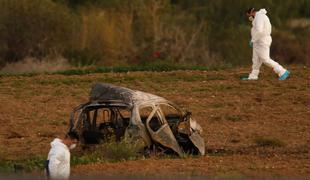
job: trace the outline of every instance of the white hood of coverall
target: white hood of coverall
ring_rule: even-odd
[[[267,14],[267,10],[265,9],[261,9],[256,13],[265,14],[266,15]]]
[[[272,40],[271,38],[271,34],[272,28],[270,21],[266,14],[268,14],[267,13],[266,9],[262,9],[257,12],[256,13],[255,17],[252,23],[252,27],[251,32],[252,40],[250,40],[254,43],[261,43],[265,44],[270,45]]]
[[[60,139],[56,138],[51,143],[51,149],[48,155],[49,165],[48,165],[51,178],[54,179],[68,179],[70,175],[70,153],[69,149]]]

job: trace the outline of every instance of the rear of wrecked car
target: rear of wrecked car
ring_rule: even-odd
[[[126,109],[130,114],[128,118],[120,117],[120,121],[126,121],[121,124],[122,128],[120,136],[135,141],[139,141],[143,144],[143,148],[152,149],[156,148],[165,151],[172,151],[180,155],[184,153],[205,154],[205,144],[201,135],[202,133],[202,129],[198,123],[191,118],[191,114],[182,111],[173,104],[162,97],[138,91],[134,91],[129,89],[115,86],[108,84],[99,83],[94,85],[91,91],[91,97],[89,102],[78,107],[74,111],[71,116],[71,125],[70,130],[74,130],[79,132],[83,139],[86,134],[98,137],[102,139],[106,136],[100,128],[102,125],[104,130],[109,128],[103,126],[109,123],[105,122],[98,125],[90,120],[89,119],[89,111],[94,111],[93,120],[95,122],[97,115],[97,111],[106,108],[113,114],[120,113],[121,117],[120,109]],[[111,128],[116,132],[119,125],[114,116],[114,120],[111,124]],[[87,121],[91,127],[84,127]],[[96,140],[95,143],[100,143],[100,140]],[[172,112],[166,112],[168,108]]]

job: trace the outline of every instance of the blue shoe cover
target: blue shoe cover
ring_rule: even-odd
[[[290,74],[289,70],[288,72],[287,70],[280,78],[279,76],[279,80],[282,81],[288,78]]]
[[[250,79],[247,77],[243,77],[242,76],[241,80],[245,81]]]

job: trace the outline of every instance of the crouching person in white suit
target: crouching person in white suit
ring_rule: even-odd
[[[78,134],[75,132],[70,132],[68,133],[67,133],[64,139],[55,138],[51,143],[51,148],[49,152],[47,160],[45,166],[46,170],[46,174],[49,179],[69,179],[70,175],[70,150],[74,149],[79,139]]]
[[[246,13],[247,16],[252,23],[251,36],[252,38],[248,45],[253,48],[253,55],[252,59],[253,63],[252,67],[252,71],[247,78],[243,78],[243,80],[257,80],[262,63],[272,68],[273,68],[274,72],[279,76],[279,80],[284,80],[288,78],[290,73],[289,71],[285,69],[279,64],[270,58],[270,47],[272,42],[271,33],[272,29],[270,21],[267,15],[266,16],[267,12],[264,8],[256,12],[254,8],[250,8]]]

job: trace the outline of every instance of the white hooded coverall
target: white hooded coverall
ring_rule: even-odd
[[[266,16],[267,12],[265,9],[262,9],[257,12],[256,13],[255,17],[252,23],[251,36],[252,37],[251,41],[253,44],[253,55],[252,60],[253,64],[252,67],[252,71],[249,76],[249,79],[253,79],[254,80],[258,79],[259,71],[260,68],[263,62],[266,66],[272,67],[274,71],[279,77],[283,75],[286,71],[282,66],[270,58],[270,48],[272,41],[271,35],[272,29],[270,21],[267,15]]]
[[[70,173],[70,152],[68,147],[66,146],[68,145],[63,144],[61,140],[57,138],[55,138],[51,143],[51,148],[49,152],[47,160],[48,158],[49,162],[48,165],[49,174],[51,179],[69,179]]]

